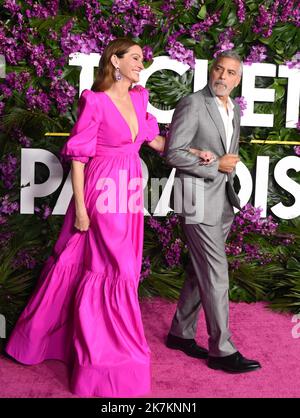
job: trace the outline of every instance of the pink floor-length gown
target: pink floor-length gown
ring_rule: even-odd
[[[149,92],[139,85],[129,91],[138,121],[138,134],[134,141],[127,123],[109,96],[103,92],[83,91],[79,100],[78,117],[68,140],[62,148],[61,155],[68,160],[74,159],[86,163],[84,170],[85,177],[84,192],[85,203],[90,220],[90,228],[86,231],[80,231],[74,227],[75,217],[74,195],[70,201],[58,239],[51,255],[45,263],[36,287],[27,305],[18,319],[6,346],[6,352],[20,362],[29,365],[39,363],[46,359],[58,359],[67,363],[70,376],[70,390],[81,396],[125,397],[140,396],[150,391],[150,351],[145,338],[137,293],[142,259],[144,225],[142,175],[139,150],[143,142],[153,140],[159,132],[156,119],[146,111]],[[99,210],[99,200],[111,184],[112,179],[116,185],[116,213],[114,213],[110,202],[110,213]],[[124,204],[131,199],[140,210],[124,210]],[[108,199],[102,199],[102,206],[108,204]],[[138,180],[129,185],[132,178]],[[111,179],[103,182],[103,178]]]

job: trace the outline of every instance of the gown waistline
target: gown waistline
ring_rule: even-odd
[[[139,149],[131,147],[133,148],[129,149],[125,148],[120,148],[110,149],[112,148],[107,149],[97,150],[96,154],[95,154],[94,158],[101,157],[111,156],[128,155],[128,154],[133,155],[139,155]]]

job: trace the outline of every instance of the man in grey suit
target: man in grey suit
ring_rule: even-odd
[[[225,51],[218,55],[211,68],[208,85],[202,90],[181,99],[175,110],[166,147],[166,162],[177,169],[174,190],[174,210],[180,213],[184,232],[189,250],[191,263],[188,267],[187,276],[178,303],[166,344],[169,348],[178,349],[193,357],[208,358],[208,367],[215,369],[221,369],[228,372],[247,372],[261,368],[259,362],[246,359],[236,348],[231,340],[231,334],[228,327],[229,308],[228,293],[229,282],[228,275],[228,265],[225,250],[225,243],[234,217],[233,206],[240,209],[238,197],[233,188],[233,180],[236,165],[239,160],[238,153],[240,126],[240,110],[238,104],[229,98],[231,91],[240,83],[242,72],[242,63],[240,57],[233,51]],[[203,305],[209,338],[209,351],[196,344],[195,337],[200,307]],[[199,157],[190,152],[190,148],[196,148],[212,152],[215,158],[208,163],[199,164]],[[178,183],[182,192],[178,193]]]

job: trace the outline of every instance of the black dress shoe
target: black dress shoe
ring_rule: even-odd
[[[168,334],[166,342],[166,346],[169,348],[178,350],[182,351],[186,354],[191,357],[197,358],[204,359],[208,357],[208,350],[197,345],[195,340],[193,339],[186,339],[175,336],[171,334]]]
[[[236,373],[241,373],[253,371],[261,368],[260,362],[253,360],[249,360],[242,356],[242,354],[237,351],[231,355],[223,357],[216,357],[208,356],[208,367],[215,369],[219,369],[223,370],[227,372]]]

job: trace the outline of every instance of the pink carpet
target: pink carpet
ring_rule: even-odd
[[[297,324],[291,320],[293,315],[274,313],[267,309],[263,303],[250,304],[242,303],[231,303],[230,320],[233,340],[238,348],[245,356],[259,360],[263,366],[261,370],[244,374],[227,374],[221,371],[215,371],[208,368],[204,360],[193,359],[178,351],[166,349],[163,342],[175,309],[175,304],[157,298],[145,301],[141,304],[146,335],[152,351],[152,393],[147,397],[167,397],[171,398],[186,397],[190,398],[213,397],[300,397],[300,338],[293,338],[292,329]],[[49,398],[58,397],[77,397],[69,392],[66,367],[63,363],[55,360],[49,360],[34,366],[25,366],[14,362],[0,355],[0,397],[45,397]],[[202,313],[198,329],[198,342],[202,345],[207,346],[207,336],[203,313]]]

